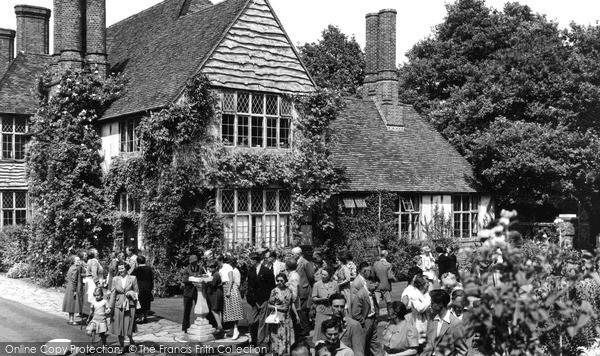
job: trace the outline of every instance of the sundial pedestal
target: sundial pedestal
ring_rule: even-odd
[[[189,339],[203,342],[216,340],[214,334],[216,331],[209,322],[206,317],[210,311],[206,299],[206,290],[205,292],[206,283],[212,281],[212,276],[210,277],[189,277],[189,281],[194,284],[198,291],[198,296],[194,312],[197,316],[194,322],[187,331]]]

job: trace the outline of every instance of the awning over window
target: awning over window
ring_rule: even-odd
[[[355,197],[354,200],[357,208],[366,208],[367,206],[365,200],[365,198],[361,198]]]
[[[344,208],[350,209],[353,208],[366,208],[367,206],[365,200],[365,198],[359,197],[342,197]]]
[[[344,209],[345,208],[351,209],[352,208],[356,208],[356,206],[353,198],[343,198]]]

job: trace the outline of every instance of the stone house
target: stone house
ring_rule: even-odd
[[[54,54],[49,54],[49,9],[22,5],[16,6],[17,32],[0,28],[0,107],[2,155],[0,162],[0,186],[3,226],[24,223],[30,215],[23,159],[28,128],[27,118],[36,112],[35,82],[48,66],[53,70],[79,70],[85,65],[97,66],[99,76],[108,72],[123,72],[128,79],[127,90],[108,110],[101,119],[103,166],[107,170],[114,156],[135,154],[139,147],[135,129],[143,116],[181,100],[186,80],[204,72],[221,101],[216,133],[231,150],[255,150],[269,153],[293,150],[293,134],[297,113],[292,103],[286,99],[288,94],[307,94],[315,90],[315,85],[268,0],[226,0],[214,5],[208,0],[167,0],[106,28],[105,0],[54,0]],[[334,124],[339,137],[333,158],[346,168],[350,183],[338,201],[352,211],[364,208],[366,194],[386,190],[397,195],[398,235],[403,238],[426,238],[425,227],[431,221],[436,205],[451,220],[456,236],[468,240],[476,235],[477,229],[493,217],[491,198],[474,188],[471,167],[413,108],[398,102],[398,81],[395,62],[396,14],[393,9],[367,15],[367,74],[363,98],[346,98],[346,108]],[[289,245],[291,241],[291,196],[282,189],[242,190],[224,187],[216,192],[217,206],[226,224],[224,244],[229,247],[242,243],[272,246]],[[122,191],[117,205],[123,212],[140,211],[139,204]],[[127,242],[143,248],[143,233],[134,228],[124,232]],[[15,36],[17,57],[13,59]],[[305,231],[310,235],[310,225]]]

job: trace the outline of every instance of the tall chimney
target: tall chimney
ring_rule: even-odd
[[[98,74],[102,77],[106,77],[107,67],[106,38],[106,5],[105,0],[87,0],[86,17],[86,62],[91,66],[97,66]]]
[[[85,4],[85,0],[62,0],[60,7],[61,14],[57,17],[60,19],[61,44],[59,64],[61,70],[79,70],[82,68],[83,60],[82,56],[84,48],[85,29],[83,25],[85,19],[84,14]]]
[[[15,8],[17,23],[16,46],[17,52],[21,52],[39,54],[49,54],[49,21],[51,10],[40,7],[25,5],[17,5]]]
[[[54,20],[54,33],[53,37],[54,47],[54,56],[60,56],[61,51],[62,47],[62,32],[61,28],[62,22],[62,12],[61,5],[63,0],[53,0]]]
[[[399,83],[396,66],[396,19],[397,11],[393,9],[385,9],[378,12],[366,15],[366,46],[365,50],[366,64],[366,73],[363,97],[370,98],[374,101],[381,113],[386,123],[393,123],[393,125],[402,125],[402,119],[400,114],[398,96]]]
[[[0,79],[7,69],[14,57],[14,40],[17,33],[13,30],[0,28]]]
[[[378,49],[378,94],[380,105],[380,109],[388,122],[391,117],[398,114],[398,95],[399,83],[396,65],[396,18],[397,12],[393,9],[384,9],[379,12],[379,26]]]
[[[371,13],[366,15],[366,38],[365,59],[366,63],[364,84],[365,88],[365,97],[373,96],[376,92],[376,85],[375,87],[378,69],[378,44],[379,22],[379,15],[376,13]]]

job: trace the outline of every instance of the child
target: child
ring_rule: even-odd
[[[95,299],[91,304],[90,316],[88,320],[88,325],[86,329],[88,334],[92,337],[93,333],[100,335],[103,345],[106,346],[106,333],[108,330],[107,320],[107,316],[110,311],[107,301],[103,297],[103,291],[102,287],[97,287],[94,291],[93,295]]]
[[[222,320],[222,313],[224,305],[224,298],[222,286],[222,281],[219,273],[217,269],[217,261],[212,261],[209,266],[209,272],[212,276],[212,281],[208,282],[207,285],[206,290],[208,298],[209,309],[210,309],[215,319],[217,326],[217,330],[221,335],[223,331]]]

